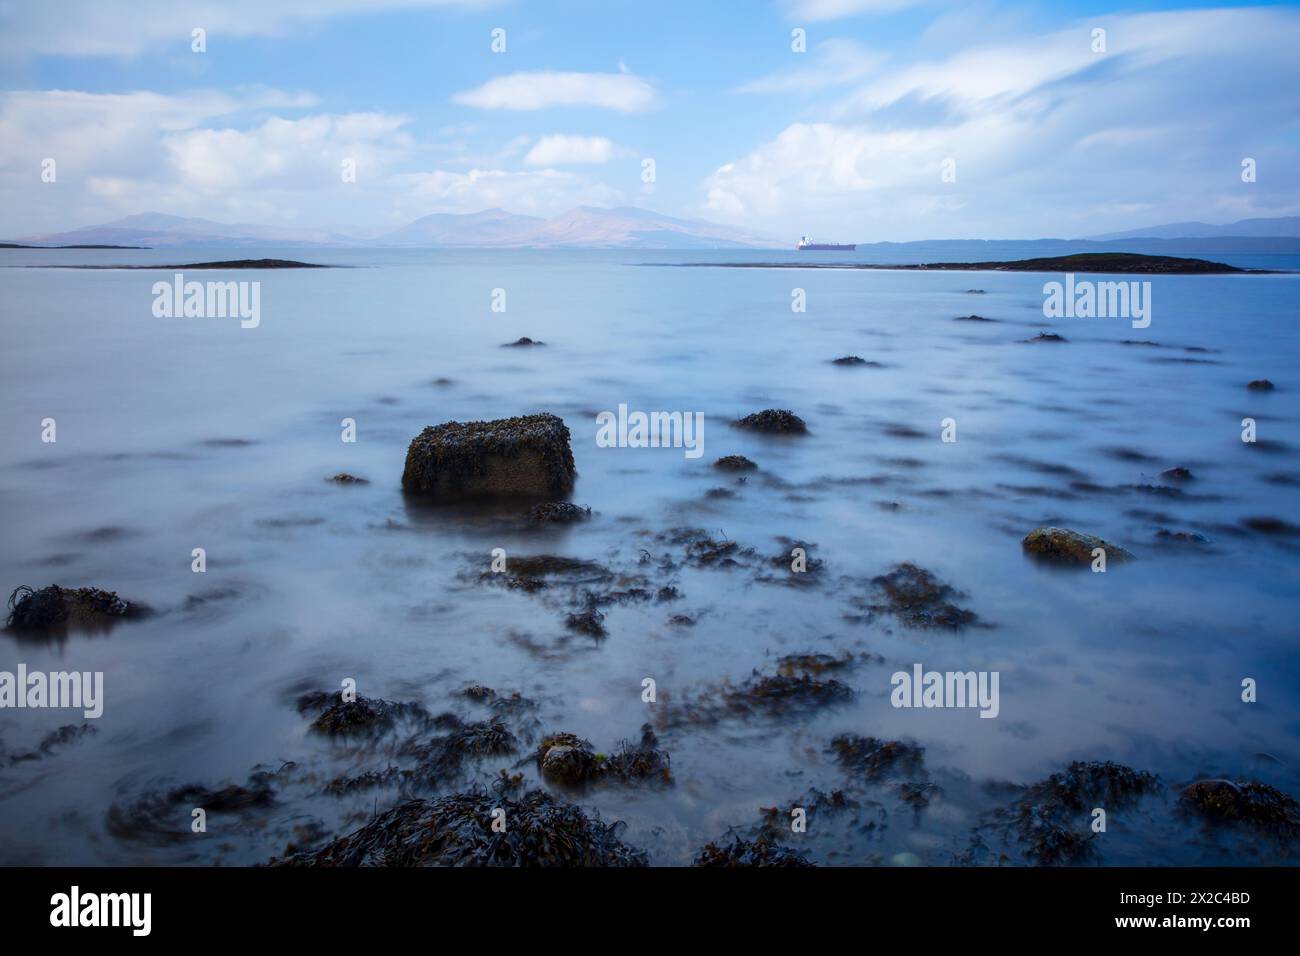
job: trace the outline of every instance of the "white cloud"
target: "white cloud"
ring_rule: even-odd
[[[608,138],[555,134],[542,137],[529,151],[524,158],[524,164],[531,166],[546,166],[605,163],[616,157],[627,153]]]
[[[610,109],[627,113],[644,111],[654,106],[656,101],[655,89],[643,80],[629,73],[519,72],[494,78],[480,87],[455,94],[452,98],[454,103],[485,109],[527,111],[558,107],[584,106]]]
[[[10,212],[5,221],[7,234],[50,231],[151,209],[217,218],[257,214],[285,222],[341,185],[341,160],[355,159],[359,178],[351,193],[358,199],[414,148],[402,117],[371,113],[311,115],[299,118],[265,117],[266,111],[280,108],[301,109],[316,104],[311,95],[262,90],[233,94],[199,91],[173,95],[151,93],[99,94],[76,91],[17,91],[0,94],[0,204]],[[57,182],[40,183],[40,163],[46,156],[56,161]],[[33,182],[44,190],[33,203]]]
[[[495,5],[495,0],[265,0],[193,0],[184,4],[171,0],[132,0],[129,5],[108,3],[103,0],[60,0],[56,3],[10,2],[0,5],[0,52],[13,56],[44,54],[76,56],[132,56],[149,49],[170,46],[189,53],[192,28],[203,27],[208,33],[209,50],[219,49],[223,37],[277,36],[315,20],[419,7],[481,7]]]
[[[1300,211],[1295,130],[1300,124],[1300,102],[1292,95],[1300,82],[1300,13],[1278,7],[1105,16],[1045,35],[999,36],[998,42],[967,46],[949,57],[878,73],[851,95],[825,110],[825,121],[796,123],[715,172],[705,183],[707,210],[759,229],[797,231],[861,240],[975,236],[1082,235],[1159,222],[1213,217],[1215,210],[1232,210],[1235,215],[1280,215]],[[1238,173],[1242,156],[1252,156],[1276,172],[1244,188]],[[1106,28],[1108,53],[1091,52],[1091,27]],[[939,164],[950,157],[956,164],[957,182],[942,182]]]

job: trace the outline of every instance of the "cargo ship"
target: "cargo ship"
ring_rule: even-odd
[[[856,244],[817,243],[807,236],[802,236],[796,245],[796,249],[800,251],[856,251]]]

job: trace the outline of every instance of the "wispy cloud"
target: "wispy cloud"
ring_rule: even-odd
[[[818,43],[807,57],[812,62],[805,66],[771,73],[740,85],[734,92],[748,94],[777,95],[814,92],[858,82],[875,72],[886,59],[884,54],[872,50],[852,40],[835,38]]]
[[[457,104],[492,110],[532,111],[556,107],[595,107],[630,113],[648,110],[656,104],[655,89],[645,81],[629,73],[533,72],[519,72],[495,78],[476,88],[455,94],[451,99]]]
[[[791,18],[815,22],[832,20],[868,14],[881,14],[890,13],[927,2],[927,0],[787,0],[786,5]]]
[[[1300,206],[1284,172],[1298,159],[1294,131],[1300,123],[1300,102],[1292,95],[1300,81],[1300,12],[1284,7],[1106,16],[1043,35],[1028,33],[962,48],[951,55],[880,73],[824,110],[824,121],[795,123],[717,171],[705,182],[705,209],[756,226],[797,223],[819,232],[865,238],[988,236],[995,221],[1002,236],[1041,233],[1043,205],[1052,208],[1051,230],[1062,236],[1106,231],[1118,210],[1141,220],[1186,219],[1190,196],[1204,216],[1216,208],[1229,216],[1280,215]],[[1277,172],[1272,182],[1241,183],[1239,165],[1246,155]],[[1107,29],[1107,52],[1093,52],[1091,28]],[[955,181],[940,177],[949,159]]]
[[[0,6],[0,51],[8,55],[133,56],[150,49],[171,46],[188,51],[192,29],[200,27],[211,33],[214,45],[223,37],[276,36],[316,20],[426,7],[488,7],[497,5],[496,0],[267,0],[202,0],[183,4],[172,0],[134,0],[128,5],[116,5],[100,0],[61,0],[57,3],[5,3]]]
[[[608,138],[596,136],[580,136],[555,134],[542,137],[529,151],[524,158],[525,164],[531,166],[549,166],[583,164],[603,164],[618,156],[626,155],[627,151],[620,147]]]

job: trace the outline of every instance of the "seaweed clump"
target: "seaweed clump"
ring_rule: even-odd
[[[1267,784],[1257,781],[1238,782],[1222,779],[1210,779],[1196,782],[1183,789],[1178,803],[1182,809],[1196,814],[1208,822],[1238,824],[1288,840],[1300,837],[1300,803],[1285,793]]]
[[[781,434],[806,434],[808,429],[805,421],[789,410],[767,409],[736,420],[732,423],[733,427],[757,432]]]
[[[106,628],[120,620],[143,615],[145,607],[120,598],[117,593],[91,587],[69,588],[53,585],[37,590],[24,585],[17,588],[9,596],[6,628],[17,632],[46,633],[69,627],[78,627],[88,629]]]
[[[597,814],[588,815],[579,807],[559,800],[537,788],[515,799],[478,789],[433,800],[416,799],[393,807],[354,832],[337,839],[318,850],[270,860],[268,865],[304,867],[376,866],[549,867],[581,866],[626,867],[647,865],[647,854],[620,841],[623,823],[603,824]],[[499,820],[505,827],[493,826]]]
[[[1065,771],[1060,771],[1026,788],[1020,798],[1007,809],[999,812],[999,816],[1010,824],[1030,861],[1036,865],[1053,865],[1077,863],[1087,860],[1094,851],[1092,841],[1094,836],[1087,824],[1087,814],[1093,807],[1102,806],[1110,809],[1130,805],[1139,798],[1158,789],[1160,785],[1155,775],[1109,761],[1073,761]]]
[[[148,794],[129,804],[111,804],[106,814],[106,830],[119,838],[159,845],[177,842],[192,836],[188,825],[191,808],[200,808],[209,813],[241,813],[270,806],[275,803],[274,775],[263,770],[250,775],[245,785],[229,784],[216,790],[199,784],[184,785],[162,793]],[[171,829],[179,820],[187,824],[181,829]]]
[[[884,603],[866,604],[870,611],[891,613],[909,628],[958,630],[977,622],[976,613],[952,603],[952,599],[964,596],[962,592],[936,578],[932,573],[909,562],[898,565],[887,574],[874,577],[871,582],[883,593]]]
[[[428,714],[421,705],[413,703],[396,703],[380,699],[371,699],[359,695],[351,700],[344,700],[341,693],[316,691],[298,697],[297,708],[300,714],[318,712],[311,725],[312,730],[330,736],[346,736],[381,733],[392,728],[399,717],[412,716],[427,719]]]
[[[815,865],[795,850],[778,844],[770,835],[762,835],[750,841],[732,833],[729,843],[710,842],[697,855],[692,865],[696,867],[811,867]]]
[[[865,737],[854,734],[843,734],[832,739],[830,748],[843,768],[862,774],[868,781],[875,781],[897,772],[910,776],[924,772],[924,749],[916,745],[898,741],[888,741],[873,737]]]

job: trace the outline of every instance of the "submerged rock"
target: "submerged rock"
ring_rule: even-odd
[[[1273,390],[1276,386],[1268,379],[1251,380],[1246,387],[1250,390],[1262,391]]]
[[[766,433],[787,434],[802,434],[808,431],[806,423],[791,411],[769,409],[743,417],[733,422],[733,427]]]
[[[18,587],[11,594],[8,602],[9,614],[6,627],[12,631],[31,633],[49,632],[68,627],[91,629],[105,628],[120,620],[144,615],[147,609],[142,605],[126,601],[113,592],[91,587],[68,588],[52,585],[38,590],[25,586]]]
[[[883,367],[880,362],[869,361],[855,355],[848,355],[831,360],[831,364],[843,367],[868,367],[879,368]]]
[[[562,497],[572,490],[576,473],[568,428],[559,417],[546,413],[490,421],[450,422],[425,428],[409,445],[402,481],[404,491],[441,496],[515,495]]]
[[[591,516],[591,509],[563,501],[541,503],[534,506],[528,511],[528,518],[532,521],[538,523],[571,523],[587,519]]]
[[[1166,480],[1187,481],[1193,479],[1193,474],[1188,468],[1180,466],[1162,471],[1159,476]]]
[[[341,472],[328,479],[331,483],[350,485],[360,485],[369,484],[368,479],[362,478],[345,472]]]
[[[1022,549],[1036,557],[1051,561],[1088,565],[1093,561],[1093,550],[1097,548],[1104,549],[1107,561],[1120,561],[1132,559],[1132,554],[1119,546],[1094,536],[1067,529],[1052,527],[1040,527],[1030,532],[1022,541]]]
[[[700,851],[692,865],[698,867],[811,867],[815,865],[798,852],[775,842],[771,836],[763,835],[751,841],[734,835],[729,843],[719,844],[711,841]]]
[[[954,319],[954,321],[976,322],[989,323],[997,321],[975,314],[964,316],[959,316]]]
[[[714,467],[721,470],[736,471],[756,470],[759,467],[752,461],[745,456],[737,455],[728,455],[715,460]]]
[[[546,344],[540,341],[534,340],[526,336],[523,336],[511,343],[507,343],[502,347],[527,347],[542,346]]]
[[[501,866],[516,867],[589,866],[618,867],[647,865],[646,854],[621,842],[622,823],[606,825],[573,804],[563,802],[537,788],[516,799],[480,790],[446,796],[434,801],[419,799],[406,802],[384,813],[351,834],[335,840],[319,850],[270,860],[272,866]],[[505,821],[503,833],[492,828],[495,820]]]
[[[1032,338],[1024,341],[1030,343],[1063,343],[1068,342],[1067,338],[1055,333],[1041,332]]]

